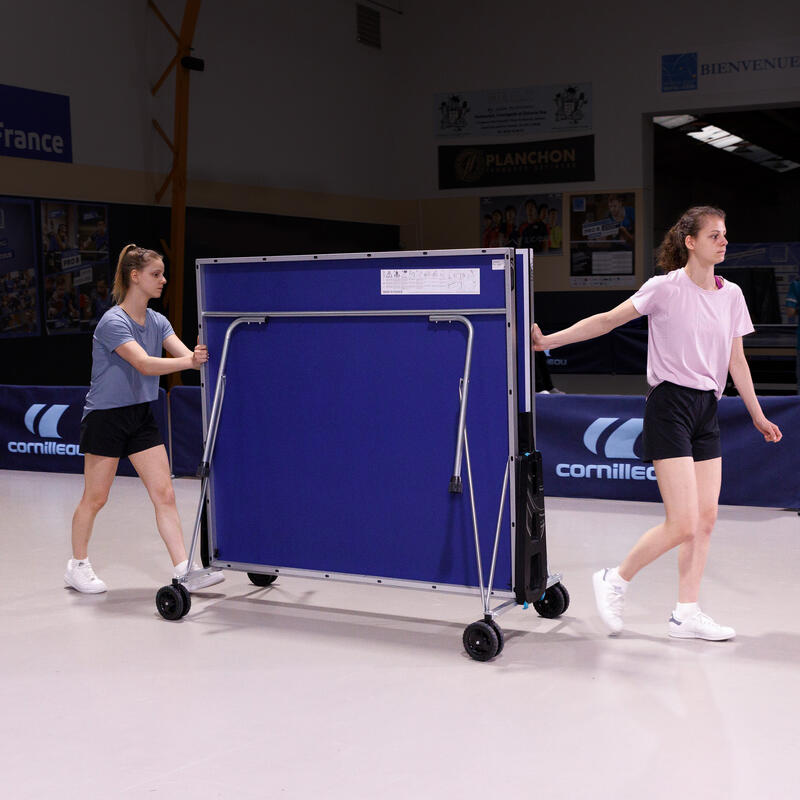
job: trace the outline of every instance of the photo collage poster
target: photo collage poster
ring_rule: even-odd
[[[112,304],[111,297],[108,210],[106,205],[44,200],[40,202],[41,212],[41,229],[43,254],[45,327],[48,334],[64,334],[92,331],[103,314]]]
[[[34,201],[20,198],[0,197],[0,338],[35,336],[41,333],[41,324],[38,293],[37,254],[35,235]]]
[[[485,248],[496,247],[509,247],[530,248],[538,255],[559,255],[563,254],[562,193],[549,194],[482,197],[480,203],[481,224],[480,235],[480,246]]]

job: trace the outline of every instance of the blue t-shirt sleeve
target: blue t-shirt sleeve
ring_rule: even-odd
[[[174,330],[168,319],[163,315],[155,311],[160,333],[160,340],[162,343],[165,339],[174,334]]]
[[[125,319],[115,314],[106,314],[97,325],[93,336],[106,348],[111,352],[121,345],[129,341],[135,341],[131,326]]]

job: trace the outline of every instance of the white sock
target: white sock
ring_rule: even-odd
[[[183,561],[175,565],[173,569],[176,576],[181,576],[186,573],[188,565],[188,559],[184,559]]]
[[[627,590],[630,582],[621,577],[618,572],[618,567],[615,567],[608,570],[605,577],[606,581],[617,587],[621,588],[623,591]]]
[[[75,559],[73,557],[70,561],[70,567],[74,568],[83,564],[90,564],[88,557],[83,559]]]
[[[673,613],[676,618],[682,621],[687,619],[697,612],[699,610],[697,602],[687,603],[682,603],[678,602]]]

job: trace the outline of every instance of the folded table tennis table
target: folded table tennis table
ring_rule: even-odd
[[[272,257],[201,259],[196,262],[200,337],[212,355],[202,374],[204,453],[199,472],[203,484],[188,562],[192,565],[201,533],[207,538],[208,570],[242,570],[260,587],[293,576],[476,595],[481,600],[482,618],[466,626],[462,643],[471,657],[483,661],[496,657],[503,648],[503,633],[496,618],[511,607],[532,604],[542,616],[558,617],[570,601],[559,574],[550,574],[547,562],[541,459],[535,447],[533,374],[528,332],[533,318],[532,251],[507,248]],[[157,592],[157,609],[166,619],[180,619],[190,610],[191,598],[183,584],[191,571]]]

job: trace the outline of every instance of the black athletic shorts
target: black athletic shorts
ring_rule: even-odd
[[[149,403],[145,403],[109,409],[92,410],[81,422],[80,448],[82,453],[102,456],[122,458],[164,443]]]
[[[681,457],[692,457],[695,462],[721,457],[720,433],[717,413],[717,399],[713,390],[698,390],[663,381],[651,391],[647,398],[644,417],[642,445],[644,461]]]

